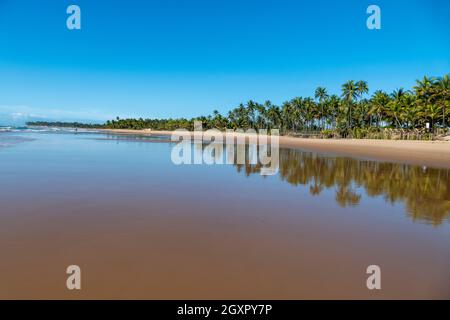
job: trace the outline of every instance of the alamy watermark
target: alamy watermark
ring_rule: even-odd
[[[68,290],[81,290],[81,269],[79,266],[75,265],[71,265],[67,267],[66,272],[69,276],[66,281],[66,286]]]
[[[171,153],[171,159],[174,164],[179,165],[205,164],[208,165],[218,164],[241,165],[257,165],[261,167],[260,172],[261,175],[274,175],[278,173],[279,167],[279,130],[275,129],[270,130],[270,136],[267,130],[257,130],[252,129],[242,130],[234,130],[228,129],[224,132],[214,129],[203,131],[201,122],[195,121],[193,132],[183,129],[175,130],[171,136],[171,141],[177,142]]]
[[[66,13],[69,14],[69,15],[66,21],[66,25],[69,30],[80,30],[81,28],[81,10],[79,6],[77,5],[71,5],[67,7]]]
[[[81,30],[81,8],[77,5],[72,5],[68,6],[66,12],[70,16],[68,16],[66,21],[66,25],[69,30]],[[381,8],[377,5],[373,4],[368,6],[366,13],[370,15],[366,21],[366,25],[369,30],[381,30]]]
[[[366,25],[369,30],[380,30],[381,28],[381,10],[379,6],[377,5],[371,5],[367,8],[366,13],[371,15],[367,18]]]
[[[366,272],[366,273],[370,275],[367,279],[366,284],[367,288],[370,290],[381,290],[381,268],[377,265],[371,265],[367,267]]]

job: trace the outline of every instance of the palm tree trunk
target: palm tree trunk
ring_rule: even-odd
[[[445,116],[445,105],[444,103],[443,110],[443,116],[442,120],[443,118],[442,124],[443,122],[443,128],[446,132],[447,130],[446,131]]]

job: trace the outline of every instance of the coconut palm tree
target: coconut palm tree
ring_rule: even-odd
[[[281,113],[278,107],[273,105],[271,105],[268,110],[267,113],[270,125],[270,129],[280,129],[280,125]]]
[[[289,131],[294,131],[293,107],[289,101],[285,101],[287,102],[284,102],[281,108],[282,129],[284,132]]]
[[[330,117],[329,121],[331,125],[332,129],[336,127],[337,118],[339,114],[339,110],[341,103],[341,102],[340,98],[336,95],[332,95],[327,99],[326,104],[328,112],[327,113]]]
[[[311,130],[313,128],[314,120],[316,112],[316,106],[313,99],[308,97],[303,100],[304,106],[304,111],[305,121],[307,124],[307,128]]]
[[[257,115],[256,120],[258,129],[266,129],[267,125],[266,116],[266,110],[265,105],[258,103],[256,105]]]
[[[407,127],[410,128],[414,128],[416,127],[420,117],[423,115],[422,108],[418,105],[416,95],[415,95],[410,92],[406,92],[401,98],[402,99],[403,111],[403,117],[406,122]]]
[[[437,80],[436,84],[437,90],[438,102],[442,109],[442,126],[443,128],[447,128],[446,123],[446,118],[448,110],[447,107],[450,107],[450,79],[448,74]]]
[[[290,103],[292,107],[295,118],[295,126],[296,130],[300,127],[304,127],[304,108],[303,99],[298,97],[293,99],[292,99]]]
[[[250,128],[255,128],[256,126],[256,104],[254,101],[250,100],[247,104],[247,108],[246,108],[248,120],[248,124]]]
[[[328,96],[326,88],[322,87],[318,87],[315,91],[315,98],[320,100],[319,101],[319,102],[323,102]]]
[[[371,109],[369,110],[369,114],[372,115],[376,115],[376,124],[379,128],[382,117],[385,113],[387,104],[389,103],[389,95],[381,90],[376,90],[371,99]]]
[[[416,86],[414,86],[414,89],[419,98],[425,98],[425,99],[429,98],[432,94],[433,90],[433,86],[436,80],[435,78],[432,78],[425,76],[420,80],[416,80]]]
[[[348,127],[352,128],[352,123],[351,119],[352,115],[352,107],[355,100],[357,100],[357,99],[359,95],[357,86],[353,80],[350,80],[342,85],[342,97],[346,103],[347,110],[348,116]]]
[[[420,118],[422,117],[423,113],[422,109],[416,105],[409,105],[404,111],[404,117],[407,122],[407,126],[412,129],[417,127],[417,123]]]
[[[398,128],[402,128],[402,122],[404,109],[403,106],[403,99],[405,95],[405,92],[403,88],[399,88],[401,89],[396,90],[391,94],[392,100],[388,103],[387,108],[387,115],[391,117],[392,121],[395,125]]]
[[[217,110],[210,115],[189,119],[122,119],[118,117],[105,123],[102,127],[122,129],[132,128],[137,129],[150,128],[158,130],[172,130],[178,128],[193,128],[194,120],[204,121],[206,128],[214,128],[278,128],[286,133],[302,130],[309,130],[331,128],[343,136],[347,136],[349,129],[370,127],[374,125],[378,128],[387,123],[402,130],[418,128],[426,122],[430,122],[432,130],[437,126],[448,129],[450,110],[450,80],[448,74],[440,78],[424,77],[416,82],[412,92],[401,89],[395,91],[390,95],[382,91],[376,91],[369,100],[364,96],[370,92],[367,82],[350,80],[343,84],[341,97],[334,95],[329,96],[327,90],[323,87],[318,87],[314,93],[314,98],[305,98],[299,97],[285,102],[281,107],[274,105],[268,101],[262,104],[250,100],[247,104],[241,104],[228,112],[227,116],[222,116]],[[76,125],[82,128],[83,124]]]
[[[360,99],[364,94],[368,94],[369,90],[368,83],[365,81],[361,80],[356,83],[356,84],[358,96]]]
[[[430,130],[433,132],[435,122],[437,122],[441,115],[441,109],[443,109],[439,106],[434,104],[427,104],[425,108],[424,113],[427,119],[428,118],[430,121]]]
[[[435,92],[435,87],[436,79],[425,76],[420,80],[416,80],[416,84],[413,88],[417,96],[419,105],[424,109],[430,104],[432,103],[431,101]]]
[[[325,115],[324,112],[324,101],[328,98],[328,94],[326,88],[322,87],[318,87],[315,91],[315,98],[318,99],[319,105],[321,110],[319,120],[321,128],[323,128],[323,119]]]

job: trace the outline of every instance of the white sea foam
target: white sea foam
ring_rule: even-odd
[[[47,127],[18,127],[0,126],[0,133],[4,132],[23,133],[78,133],[83,133],[88,132],[92,133],[99,132],[98,130],[89,129],[75,128],[69,128]]]

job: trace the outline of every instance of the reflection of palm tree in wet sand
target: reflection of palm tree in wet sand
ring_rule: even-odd
[[[335,188],[336,192],[335,200],[342,207],[359,205],[362,195],[358,191],[357,187],[363,187],[369,197],[383,196],[385,200],[391,203],[401,202],[405,204],[407,214],[414,220],[420,220],[437,226],[450,217],[450,170],[429,168],[403,164],[363,161],[349,158],[333,157],[320,157],[315,154],[292,149],[280,149],[280,168],[279,172],[281,179],[293,185],[309,185],[311,195],[319,195],[324,189]],[[244,167],[246,175],[259,173],[261,167],[257,165],[236,165],[239,173]]]

